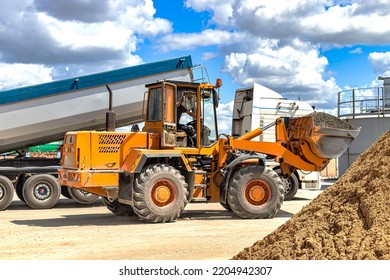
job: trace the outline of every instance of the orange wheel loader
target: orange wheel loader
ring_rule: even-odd
[[[218,79],[216,84],[173,81],[163,81],[146,85],[147,89],[144,100],[144,126],[141,131],[123,132],[116,132],[113,126],[115,115],[112,111],[107,114],[107,131],[86,131],[68,132],[65,136],[59,176],[60,184],[102,196],[108,209],[117,215],[137,215],[141,219],[148,222],[170,222],[176,220],[183,212],[187,203],[196,201],[211,202],[219,202],[225,208],[242,218],[272,218],[280,209],[284,199],[284,185],[276,172],[266,167],[265,161],[272,158],[280,164],[283,175],[287,177],[296,169],[307,171],[320,171],[325,168],[331,158],[337,157],[345,151],[359,132],[336,129],[326,129],[315,126],[311,116],[296,118],[280,118],[268,126],[254,130],[238,138],[218,134],[217,108],[219,101],[220,87],[222,82]],[[273,125],[275,126],[276,142],[264,142],[251,140]]]

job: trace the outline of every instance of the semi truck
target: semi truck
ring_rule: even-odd
[[[60,157],[30,157],[29,148],[56,141],[62,141],[66,132],[70,130],[90,129],[105,130],[106,120],[105,114],[109,106],[116,112],[115,126],[124,126],[142,121],[142,107],[146,84],[159,80],[172,79],[187,81],[192,81],[193,67],[191,56],[181,57],[112,70],[48,83],[1,91],[0,96],[0,210],[5,210],[11,204],[15,192],[20,199],[35,209],[45,209],[53,207],[59,201],[60,193],[81,203],[89,203],[100,196],[86,191],[69,188],[59,183],[57,179],[60,166]],[[108,87],[113,95],[111,99]]]
[[[301,117],[313,113],[314,109],[309,103],[299,100],[288,100],[278,93],[260,84],[255,83],[247,87],[237,89],[235,92],[232,121],[232,136],[239,137],[252,130],[273,122],[280,117]],[[321,189],[321,176],[320,172],[316,171],[307,172],[297,169],[287,178],[281,177],[285,185],[285,200],[291,200],[296,194],[299,188],[304,189],[317,190]],[[272,127],[252,140],[273,142],[275,140],[275,127]],[[281,176],[280,166],[275,160],[268,160],[267,165],[271,167]]]
[[[108,118],[106,131],[83,130],[79,131],[70,131],[65,134],[61,165],[58,171],[60,184],[102,196],[107,208],[116,215],[124,216],[137,215],[142,221],[158,223],[171,222],[180,217],[188,202],[212,202],[219,203],[227,210],[242,218],[273,218],[279,210],[284,200],[284,185],[278,173],[266,164],[267,159],[274,159],[280,166],[281,174],[287,178],[297,169],[308,171],[320,171],[326,167],[330,159],[338,156],[345,151],[357,135],[359,130],[346,131],[315,126],[313,116],[291,118],[281,117],[269,124],[250,131],[239,137],[218,133],[217,110],[222,82],[218,79],[214,85],[207,82],[187,82],[171,80],[159,81],[146,85],[147,90],[144,101],[144,125],[141,131],[125,132],[116,131],[112,121]],[[274,125],[276,138],[273,142],[253,140]],[[183,121],[185,114],[192,116],[191,122]]]

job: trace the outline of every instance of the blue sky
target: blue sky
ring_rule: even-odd
[[[0,90],[66,78],[191,54],[194,64],[202,64],[207,67],[211,81],[222,77],[223,83],[220,112],[228,119],[235,89],[257,82],[274,90],[289,98],[299,98],[308,102],[320,110],[335,113],[337,92],[352,87],[364,87],[378,84],[377,76],[390,76],[390,0],[371,1],[361,0],[201,0],[71,0],[63,1],[41,0],[3,0],[0,12]]]

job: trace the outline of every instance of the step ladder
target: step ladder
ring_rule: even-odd
[[[206,185],[207,179],[207,172],[202,170],[196,170],[194,171],[195,175],[195,179],[194,188],[193,197],[192,201],[198,202],[202,201],[203,202],[207,201],[207,183]]]

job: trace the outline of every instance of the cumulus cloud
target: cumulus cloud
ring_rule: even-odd
[[[236,81],[242,84],[252,84],[255,82],[271,88],[282,94],[299,93],[300,98],[308,101],[315,105],[330,107],[335,106],[334,98],[333,94],[339,90],[333,78],[324,80],[323,75],[328,64],[327,59],[319,54],[318,50],[314,46],[304,45],[299,46],[299,42],[290,46],[278,47],[270,46],[257,49],[252,53],[231,53],[226,55],[223,67],[223,71],[229,73],[234,77]]]
[[[38,66],[43,64],[53,69],[52,74],[55,79],[74,73],[75,71],[62,71],[67,67],[71,69],[79,68],[78,72],[96,72],[129,65],[142,63],[142,58],[133,54],[137,48],[137,44],[144,39],[171,32],[172,28],[171,24],[168,20],[154,17],[156,11],[151,0],[71,0],[67,1],[25,0],[21,1],[3,0],[0,12],[0,62],[11,65],[22,64]]]
[[[378,75],[379,76],[390,76],[390,52],[373,52],[375,53],[370,53],[368,58],[373,68],[374,73]]]
[[[198,33],[182,34],[170,34],[163,39],[165,51],[176,49],[189,49],[197,47],[217,46],[218,55],[225,57],[222,68],[223,72],[227,73],[237,82],[244,85],[256,82],[274,89],[284,95],[298,96],[302,99],[310,102],[318,108],[331,111],[336,105],[335,94],[340,90],[336,80],[327,69],[329,60],[319,50],[326,48],[368,44],[390,44],[390,26],[386,23],[390,21],[390,0],[383,0],[373,3],[362,0],[347,1],[327,0],[293,0],[289,1],[277,0],[272,1],[264,0],[229,0],[225,1],[211,0],[187,0],[185,6],[199,12],[208,11],[212,15],[209,25],[213,26]],[[375,59],[375,55],[371,55],[370,58],[374,68],[385,68],[386,64]],[[352,50],[351,54],[362,53],[360,48]]]
[[[218,131],[220,134],[224,133],[230,135],[231,133],[232,113],[233,111],[234,101],[232,101],[226,104],[220,104],[218,108],[217,109],[218,127]]]
[[[52,74],[53,68],[42,65],[14,64],[8,64],[0,63],[0,90],[8,88],[13,88],[42,83],[52,81]]]

